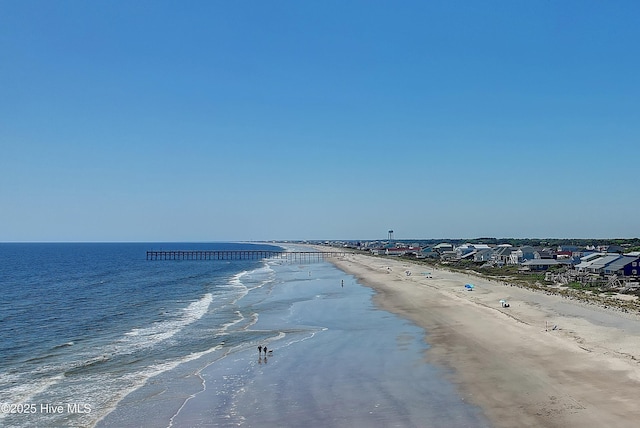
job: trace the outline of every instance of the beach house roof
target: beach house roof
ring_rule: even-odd
[[[493,251],[496,256],[506,256],[510,255],[513,251],[516,251],[513,247],[509,246],[499,246],[493,249]]]
[[[460,260],[461,259],[471,258],[474,257],[478,250],[472,250],[470,251],[465,253],[459,256]]]
[[[592,264],[601,259],[601,258],[605,256],[601,254],[594,254],[595,257],[584,257],[580,259],[580,263],[576,264],[575,267],[576,269],[581,270],[591,268]]]
[[[385,254],[388,255],[395,255],[397,256],[404,255],[410,250],[407,248],[397,247],[393,247],[395,248],[386,248],[385,250]]]
[[[634,256],[621,256],[619,259],[615,260],[605,267],[605,273],[615,273],[635,261],[636,263],[640,257]]]
[[[623,256],[616,254],[614,255],[610,255],[604,256],[594,261],[588,268],[589,269],[594,272],[603,269],[611,263]]]
[[[493,249],[489,248],[482,248],[484,249],[480,249],[476,252],[479,254],[491,254],[493,253]]]
[[[596,252],[592,253],[591,253],[580,258],[581,262],[585,262],[592,261],[596,259],[605,255],[605,253],[601,253]]]
[[[467,242],[457,247],[458,248],[468,248],[481,249],[485,249],[490,248],[488,244],[476,243],[471,243]]]
[[[440,249],[449,248],[453,248],[453,245],[449,243],[442,243],[435,245],[433,248],[437,250]]]

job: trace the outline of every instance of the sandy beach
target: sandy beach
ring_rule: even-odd
[[[430,347],[425,356],[427,361],[450,368],[452,380],[465,400],[482,408],[487,418],[497,427],[636,427],[640,418],[640,407],[635,396],[640,389],[640,318],[637,314],[625,313],[583,303],[558,296],[512,286],[508,284],[444,270],[434,270],[423,265],[402,260],[356,254],[331,260],[341,269],[357,277],[360,282],[376,291],[375,301],[382,308],[409,319],[425,330]],[[463,286],[469,282],[475,286],[470,292]],[[510,307],[502,307],[500,300],[508,301]]]

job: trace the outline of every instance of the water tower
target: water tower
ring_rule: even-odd
[[[393,230],[389,230],[388,233],[388,237],[390,244],[393,239],[394,230],[393,232]]]

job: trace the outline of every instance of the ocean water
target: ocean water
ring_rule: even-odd
[[[121,427],[332,426],[411,426],[488,427],[479,409],[462,401],[442,370],[424,363],[424,331],[394,315],[377,309],[372,302],[372,291],[327,262],[300,263],[283,260],[145,261],[146,249],[278,249],[264,244],[0,244],[0,427],[42,427],[75,426]],[[257,345],[266,346],[274,353],[258,355]]]

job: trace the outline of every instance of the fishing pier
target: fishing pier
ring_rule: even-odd
[[[282,251],[248,250],[162,250],[158,251],[146,251],[146,260],[157,260],[161,261],[170,260],[196,260],[200,261],[231,260],[250,260],[273,259],[279,259],[292,262],[307,262],[322,261],[328,258],[341,257],[345,256],[347,252],[335,251],[328,252],[310,251]]]

